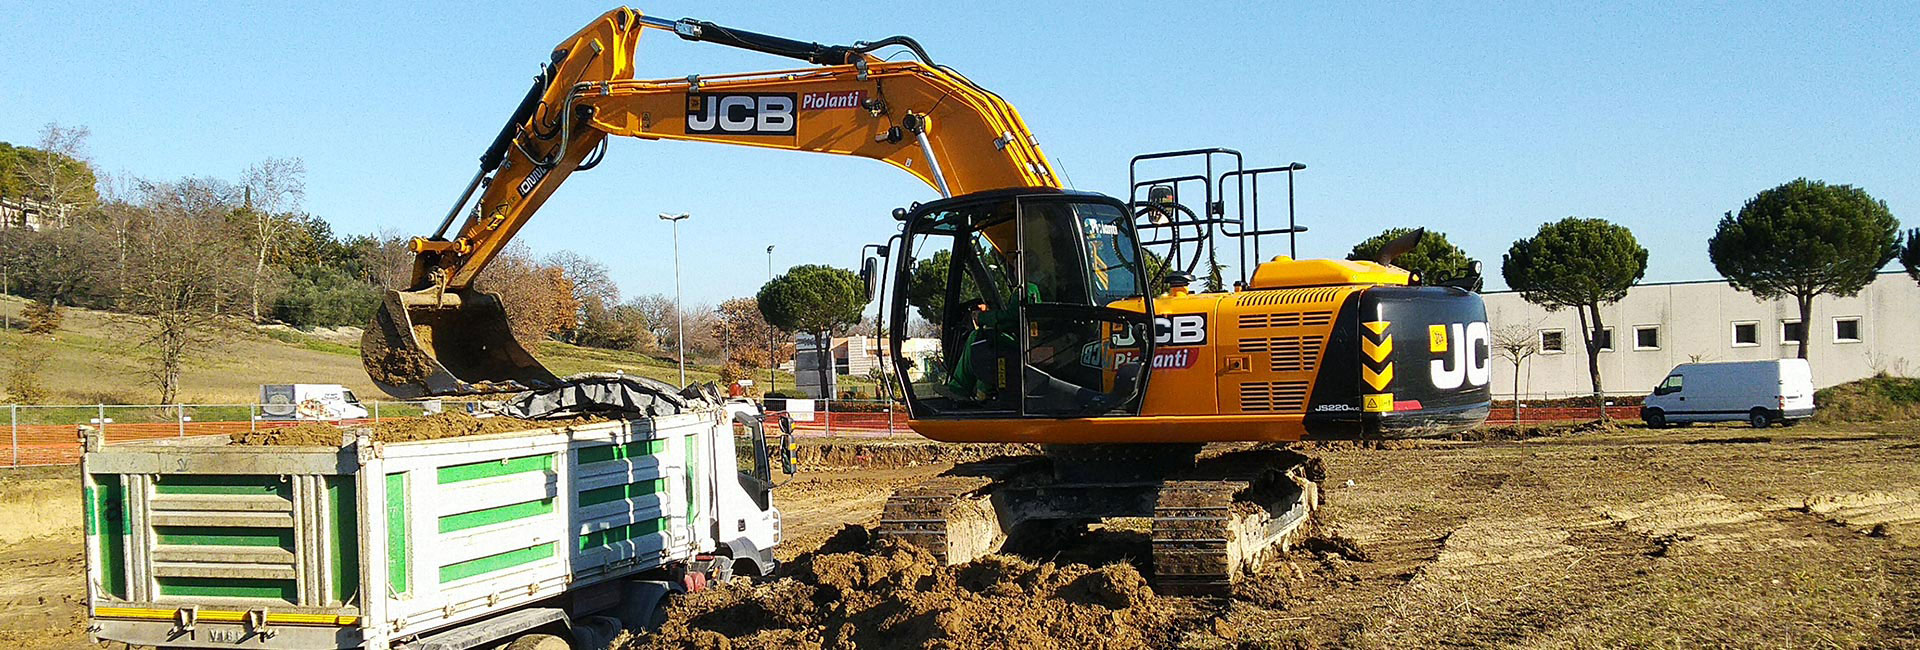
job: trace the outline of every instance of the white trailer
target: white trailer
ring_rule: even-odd
[[[571,635],[584,646],[602,645],[623,625],[634,628],[654,619],[663,595],[680,585],[772,571],[782,522],[770,499],[771,463],[758,419],[742,417],[754,449],[737,469],[732,421],[719,408],[562,428],[412,442],[372,443],[362,432],[337,447],[239,446],[214,437],[104,445],[90,434],[83,462],[90,629],[96,638],[146,646],[246,648],[470,648],[533,632]]]

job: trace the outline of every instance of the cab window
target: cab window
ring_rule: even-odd
[[[1664,395],[1681,392],[1683,383],[1683,375],[1671,375],[1655,388],[1655,395]]]

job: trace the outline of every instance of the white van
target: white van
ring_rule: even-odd
[[[1649,427],[1658,428],[1674,423],[1729,421],[1745,421],[1755,428],[1789,422],[1811,416],[1815,410],[1813,385],[1809,364],[1802,359],[1697,363],[1680,364],[1646,397],[1640,414]]]
[[[274,384],[260,386],[260,420],[334,421],[365,418],[370,415],[350,389],[338,384]]]

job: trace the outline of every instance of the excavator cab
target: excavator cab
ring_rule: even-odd
[[[1147,274],[1129,211],[1123,203],[1102,195],[1043,188],[1024,188],[977,193],[923,204],[905,215],[905,235],[896,264],[892,330],[893,358],[906,384],[909,405],[915,419],[1066,417],[1137,415],[1148,375],[1144,359],[1151,359],[1150,313],[1113,307],[1124,300],[1138,305],[1148,292]],[[939,344],[931,355],[917,358],[901,352],[911,313],[925,316],[939,332]],[[939,277],[938,287],[913,286],[913,277],[923,268]]]

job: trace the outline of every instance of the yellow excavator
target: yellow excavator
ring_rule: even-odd
[[[1465,279],[1433,283],[1387,263],[1417,240],[1397,240],[1378,261],[1260,259],[1262,236],[1303,232],[1294,224],[1262,230],[1258,214],[1259,179],[1303,167],[1246,169],[1235,151],[1211,148],[1134,158],[1127,200],[1066,189],[1013,106],[900,37],[836,46],[770,36],[692,19],[664,20],[620,7],[562,42],[480,161],[480,168],[432,235],[411,240],[415,261],[410,289],[389,293],[363,340],[363,360],[378,387],[402,398],[549,388],[562,382],[513,339],[499,298],[473,289],[474,279],[567,177],[600,164],[608,135],[720,143],[865,157],[885,162],[930,184],[942,198],[895,211],[897,242],[891,249],[891,354],[916,433],[941,441],[1040,443],[1046,455],[975,463],[895,494],[884,508],[879,534],[928,547],[950,564],[999,550],[1010,536],[1119,517],[1151,518],[1154,583],[1165,591],[1216,591],[1298,536],[1319,498],[1312,462],[1270,443],[1307,439],[1443,435],[1481,424],[1490,405],[1488,332],[1483,304]],[[809,68],[646,81],[632,78],[635,47],[646,30],[807,61]],[[1219,285],[1218,255],[1237,245],[1242,275],[1231,290],[1195,291],[1193,271],[1203,260]],[[947,264],[944,288],[935,301],[907,290],[914,266],[942,252]],[[940,342],[931,356],[902,354],[911,309],[931,316]],[[1142,179],[1139,170],[1180,161],[1205,163],[1201,173]],[[888,62],[876,52],[903,49],[911,58]]]

